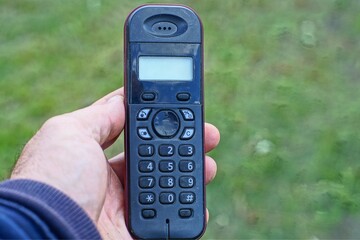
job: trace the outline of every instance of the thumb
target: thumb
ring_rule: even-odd
[[[125,118],[124,99],[122,95],[114,95],[109,99],[105,102],[101,104],[95,104],[79,110],[66,114],[65,116],[76,120],[83,129],[82,130],[101,145],[107,145],[108,142],[116,139],[123,129],[124,128]]]

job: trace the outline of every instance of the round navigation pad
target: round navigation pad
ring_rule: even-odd
[[[176,113],[170,110],[162,110],[157,113],[156,114],[153,119],[153,126],[154,130],[160,137],[164,137],[168,138],[172,137],[178,132],[180,125],[179,119]]]

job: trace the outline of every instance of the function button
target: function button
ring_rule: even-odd
[[[152,177],[147,176],[145,177],[140,177],[139,180],[139,186],[142,188],[150,188],[154,187],[155,183],[155,179]]]
[[[154,218],[156,215],[156,211],[153,209],[143,209],[142,212],[142,217],[147,219]]]
[[[161,162],[160,160],[159,166],[159,170],[162,172],[170,172],[174,171],[175,166],[175,162],[171,160],[162,160]]]
[[[181,135],[180,139],[185,140],[191,139],[193,137],[195,130],[194,128],[185,128],[182,134]]]
[[[194,177],[188,176],[182,176],[184,177],[180,177],[179,184],[182,188],[191,188],[195,185],[195,181]]]
[[[193,155],[195,150],[193,145],[187,144],[183,144],[185,145],[180,145],[179,148],[179,155],[182,156],[191,156]]]
[[[194,203],[195,199],[195,194],[192,192],[181,192],[180,195],[179,199],[182,204],[189,204]]]
[[[138,167],[139,171],[142,172],[152,172],[154,169],[155,165],[153,161],[140,161]]]
[[[160,177],[159,183],[160,187],[165,188],[170,188],[174,187],[175,183],[175,179],[174,177],[164,176],[165,177]]]
[[[194,120],[194,116],[193,112],[189,109],[180,109],[181,114],[182,114],[184,119],[187,120]]]
[[[155,199],[155,194],[151,192],[142,192],[144,193],[140,193],[139,198],[139,202],[142,204],[150,204],[154,203]]]
[[[168,138],[172,137],[177,133],[180,126],[179,118],[178,117],[176,113],[170,110],[160,110],[155,116],[153,120],[153,126],[155,131],[160,137],[164,137]]]
[[[179,166],[179,170],[182,172],[192,172],[194,170],[195,166],[194,162],[190,160],[182,160],[181,162],[180,160]]]
[[[178,101],[188,101],[190,98],[190,94],[185,92],[180,92],[182,93],[178,93],[177,96],[176,95]]]
[[[180,209],[179,212],[179,216],[182,218],[188,218],[192,216],[193,211],[192,209],[188,209],[182,208],[184,209]]]
[[[145,127],[143,128],[138,128],[138,133],[139,137],[145,140],[152,139],[152,137],[149,132],[147,128]]]
[[[159,199],[160,203],[165,204],[170,204],[174,203],[175,199],[175,194],[172,192],[164,192],[160,193]]]
[[[144,108],[139,111],[137,116],[137,120],[147,120],[150,114],[151,110],[150,108]]]
[[[153,145],[143,144],[138,147],[138,151],[139,155],[145,157],[152,156],[154,153],[154,147]]]
[[[176,148],[172,145],[168,144],[163,144],[159,146],[159,155],[162,156],[170,156],[174,155],[175,149]]]
[[[147,101],[152,101],[154,100],[156,96],[154,92],[144,92],[141,97],[142,97],[142,100]]]

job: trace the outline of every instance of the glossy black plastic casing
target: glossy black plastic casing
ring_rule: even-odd
[[[205,232],[206,223],[205,188],[204,181],[204,132],[203,101],[203,43],[202,24],[195,12],[188,7],[175,5],[144,5],[134,10],[125,22],[124,61],[125,104],[126,112],[125,141],[126,167],[125,192],[126,218],[127,226],[133,237],[144,239],[197,239]],[[183,219],[179,217],[178,212],[179,203],[177,198],[177,205],[165,205],[155,202],[151,207],[157,210],[157,218],[145,219],[141,216],[142,205],[138,203],[138,195],[141,190],[138,185],[138,178],[139,174],[137,164],[140,158],[138,154],[139,137],[136,130],[139,126],[136,120],[136,116],[143,107],[150,108],[155,112],[160,109],[175,109],[174,112],[184,108],[191,109],[194,113],[196,121],[194,126],[196,134],[189,143],[195,146],[196,151],[192,159],[195,163],[195,170],[193,174],[196,180],[196,186],[193,190],[196,194],[196,202],[190,207],[194,208],[194,215],[190,218]],[[168,56],[193,57],[194,76],[192,81],[140,81],[138,77],[138,56]],[[163,19],[177,26],[176,31],[172,31],[169,35],[162,36],[153,32],[152,25]],[[156,138],[147,143],[158,145],[164,143],[170,143],[177,147],[182,143],[179,139],[181,132],[179,132],[171,139]],[[156,94],[155,101],[144,101],[141,96],[145,92],[151,92]],[[189,93],[191,97],[188,101],[179,101],[176,96],[184,92]],[[177,180],[181,173],[176,171],[172,174]],[[152,190],[156,192],[163,191],[157,186]],[[156,171],[152,175],[156,176],[161,173]],[[155,136],[154,130],[150,129],[150,133]],[[186,126],[185,122],[180,124]],[[154,159],[157,164],[158,159]],[[175,192],[177,197],[179,192]]]

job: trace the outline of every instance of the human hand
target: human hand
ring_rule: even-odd
[[[88,107],[69,113],[50,118],[26,145],[11,175],[11,179],[23,178],[35,180],[45,183],[54,187],[65,193],[81,206],[96,224],[103,238],[120,239],[132,239],[125,225],[124,196],[122,183],[124,175],[124,157],[123,153],[107,161],[103,150],[113,144],[124,128],[125,118],[123,87],[109,94]],[[218,130],[212,124],[205,124],[205,152],[211,151],[218,144],[220,137]],[[206,183],[210,182],[216,174],[216,162],[207,155],[205,160],[206,178]]]

